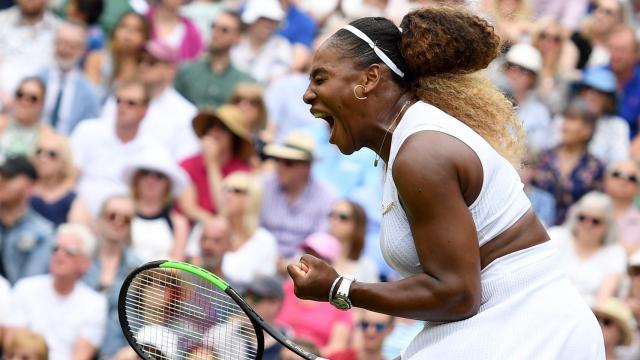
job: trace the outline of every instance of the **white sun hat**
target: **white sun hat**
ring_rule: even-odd
[[[279,1],[275,0],[252,0],[248,1],[245,9],[241,16],[242,20],[245,24],[252,24],[260,18],[265,18],[279,22],[285,18],[285,13],[281,6]]]
[[[505,57],[507,62],[521,67],[531,71],[537,74],[541,71],[542,67],[542,57],[540,53],[536,48],[531,45],[523,43],[519,43],[512,46],[507,53]]]
[[[149,170],[161,173],[168,177],[171,183],[171,193],[174,198],[180,195],[184,190],[188,181],[188,176],[184,170],[178,166],[177,162],[169,153],[165,148],[153,146],[147,149],[131,158],[126,164],[123,170],[122,176],[123,180],[127,186],[131,186],[132,178],[138,170]]]

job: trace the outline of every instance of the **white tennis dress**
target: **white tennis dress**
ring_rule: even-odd
[[[468,319],[455,322],[426,322],[424,330],[418,334],[403,352],[402,359],[580,359],[605,359],[602,332],[593,314],[570,283],[559,262],[557,251],[550,241],[497,259],[481,271],[481,304],[478,314]],[[479,196],[469,208],[476,226],[480,247],[510,227],[528,211],[530,203],[523,191],[523,186],[514,167],[471,128],[435,107],[419,101],[408,109],[393,134],[387,173],[384,185],[382,212],[381,250],[388,264],[405,278],[422,272],[407,217],[400,204],[392,173],[394,160],[403,142],[411,135],[420,131],[436,131],[455,137],[467,145],[477,154],[483,169],[483,184]]]

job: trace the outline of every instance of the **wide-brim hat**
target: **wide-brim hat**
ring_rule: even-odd
[[[542,57],[540,53],[536,48],[528,44],[520,43],[512,46],[505,56],[506,62],[512,64],[519,66],[532,72],[538,74],[542,69]]]
[[[170,180],[172,197],[176,197],[182,194],[188,183],[188,176],[184,170],[178,166],[177,162],[169,153],[166,149],[159,147],[151,147],[131,158],[125,165],[122,175],[123,180],[127,185],[131,185],[135,173],[140,170],[149,170],[158,172],[164,174]]]
[[[315,142],[312,136],[306,133],[298,131],[293,131],[287,135],[283,143],[279,144],[269,144],[264,147],[263,151],[265,155],[272,158],[296,161],[312,161],[314,158]]]
[[[633,339],[633,335],[634,333],[631,327],[631,323],[633,320],[633,316],[631,310],[626,304],[619,300],[614,298],[611,298],[594,307],[593,310],[594,314],[598,317],[606,317],[612,319],[616,325],[621,330],[622,336],[622,345],[626,346],[630,345]]]
[[[218,122],[222,124],[234,134],[242,141],[239,157],[247,161],[254,153],[254,147],[251,141],[251,135],[250,131],[245,124],[242,113],[239,108],[233,105],[223,105],[214,110],[209,108],[200,109],[196,116],[192,119],[192,126],[195,133],[199,138],[205,135],[207,131],[211,128],[214,123]]]

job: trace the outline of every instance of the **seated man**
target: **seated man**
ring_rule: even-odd
[[[6,343],[10,342],[13,335],[23,327],[43,335],[49,347],[49,360],[92,359],[102,342],[105,331],[107,311],[107,303],[104,297],[79,280],[91,264],[91,257],[96,247],[96,240],[87,226],[78,224],[62,224],[58,229],[53,254],[49,263],[50,274],[30,277],[22,280],[15,285],[11,298],[11,312],[2,321],[7,327],[7,333],[4,339]]]

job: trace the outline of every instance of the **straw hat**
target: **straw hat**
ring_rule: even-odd
[[[306,133],[298,131],[293,131],[287,135],[287,136],[282,144],[270,144],[265,146],[263,151],[267,156],[278,159],[298,161],[312,161],[314,157],[315,143],[313,137]]]
[[[240,157],[246,160],[254,154],[254,148],[252,143],[250,130],[246,126],[242,113],[236,106],[227,104],[221,106],[215,110],[209,109],[201,109],[192,121],[192,126],[195,133],[200,138],[206,134],[213,124],[217,122],[221,123],[233,133],[241,139],[242,143]]]
[[[606,317],[612,319],[616,325],[620,330],[622,334],[622,345],[627,346],[631,344],[633,337],[633,331],[630,324],[633,320],[633,316],[631,310],[626,304],[619,300],[614,298],[612,298],[607,300],[602,304],[595,306],[593,309],[594,314],[598,317]]]
[[[187,185],[188,177],[184,170],[178,166],[175,160],[166,149],[159,147],[151,147],[136,155],[128,161],[123,170],[122,178],[126,185],[130,185],[136,172],[143,169],[154,171],[164,174],[171,181],[171,192],[173,197],[180,195]]]

